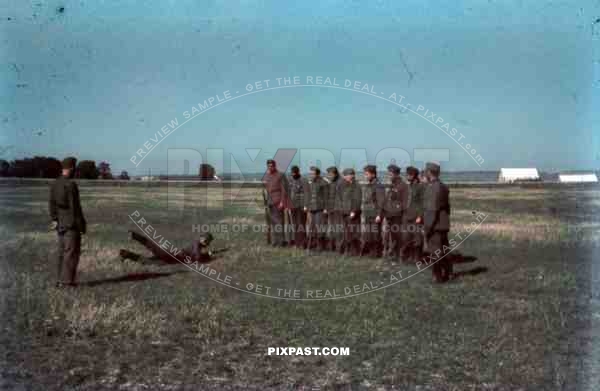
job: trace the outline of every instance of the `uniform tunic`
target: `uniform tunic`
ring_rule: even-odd
[[[370,253],[373,255],[379,255],[382,249],[382,239],[381,222],[378,223],[375,221],[377,216],[383,217],[385,194],[385,187],[375,179],[363,185],[361,209],[362,234],[361,247],[361,253]]]
[[[415,224],[418,217],[423,217],[423,202],[424,192],[426,188],[425,184],[416,181],[409,184],[406,199],[405,209],[402,218],[402,229],[404,238],[403,241],[405,246],[404,257],[416,261],[422,257],[423,239],[423,224]]]
[[[384,236],[385,240],[389,241],[388,243],[384,243],[384,245],[389,251],[389,255],[399,256],[403,245],[402,224],[402,217],[406,201],[406,194],[408,191],[408,185],[399,178],[394,178],[389,188],[386,192],[386,197],[384,205],[384,212],[387,225],[386,230],[388,231]]]
[[[330,242],[329,244],[331,249],[334,250],[338,248],[342,241],[343,235],[343,218],[340,198],[338,192],[342,180],[338,175],[328,183],[328,192],[326,210],[327,208],[327,235]]]
[[[305,195],[307,191],[307,180],[299,175],[296,179],[291,175],[288,181],[291,204],[290,209],[290,223],[292,232],[290,236],[294,239],[294,244],[298,247],[303,247],[306,239],[306,214],[303,209],[304,205]]]
[[[338,248],[339,251],[347,254],[358,255],[360,246],[360,222],[362,195],[362,190],[359,184],[355,181],[349,183],[345,180],[341,180],[338,187],[336,195],[337,200],[342,217],[343,231],[342,243]],[[351,213],[354,213],[354,217],[351,217]]]
[[[323,245],[322,241],[326,236],[326,222],[323,217],[323,211],[326,207],[328,199],[327,196],[328,185],[321,177],[317,177],[313,180],[308,180],[307,191],[305,198],[305,206],[308,211],[308,240],[310,245],[313,240],[321,240],[320,246]]]

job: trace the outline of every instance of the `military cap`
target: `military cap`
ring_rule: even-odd
[[[355,170],[351,168],[347,168],[345,169],[344,169],[342,173],[344,175],[342,176],[355,175]]]
[[[294,173],[299,173],[300,171],[299,167],[296,165],[295,165],[291,167],[291,172]]]
[[[316,174],[320,174],[320,170],[319,168],[315,166],[311,166],[310,169],[310,171],[314,171]]]
[[[267,165],[272,164],[275,166],[276,166],[276,164],[275,160],[271,159],[268,159],[266,162]]]
[[[425,169],[435,174],[439,174],[440,170],[440,166],[438,163],[434,162],[427,162],[426,165]]]
[[[363,170],[366,172],[370,172],[371,173],[376,174],[376,166],[372,165],[366,165]]]
[[[399,167],[398,166],[394,164],[390,164],[387,168],[388,171],[395,174],[400,174],[401,171]]]
[[[62,168],[65,169],[75,169],[77,161],[78,160],[74,157],[68,157],[62,160]]]
[[[338,174],[338,170],[337,167],[333,166],[329,167],[328,166],[327,171],[328,173],[332,173],[337,175]]]
[[[406,172],[408,175],[412,175],[417,176],[419,175],[419,171],[416,167],[410,166],[406,168]]]

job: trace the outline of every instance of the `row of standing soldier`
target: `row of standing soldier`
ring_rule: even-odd
[[[452,267],[443,250],[448,248],[448,238],[450,209],[448,187],[439,181],[440,166],[435,163],[427,163],[424,183],[419,180],[419,170],[413,167],[406,168],[407,183],[402,178],[400,168],[395,165],[387,166],[391,181],[388,190],[377,178],[376,166],[370,165],[364,167],[365,184],[357,183],[354,169],[344,169],[341,176],[336,167],[327,168],[327,178],[322,177],[319,168],[311,166],[309,179],[301,177],[298,166],[292,167],[289,178],[277,170],[275,161],[267,160],[267,172],[263,181],[265,188],[263,196],[265,202],[268,242],[275,246],[291,245],[300,248],[335,251],[341,254],[379,257],[384,256],[396,257],[407,263],[413,263],[422,259],[424,242],[428,243],[428,250],[439,258],[432,267],[434,281],[439,282],[447,281],[452,275]]]

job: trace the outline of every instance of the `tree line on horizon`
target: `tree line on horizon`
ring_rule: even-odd
[[[56,178],[62,174],[62,166],[61,161],[53,157],[39,156],[35,156],[31,158],[16,159],[11,161],[0,159],[0,177],[35,178]],[[109,163],[105,161],[100,162],[97,166],[95,161],[91,160],[82,160],[78,162],[75,173],[75,178],[86,179],[114,179],[129,180],[130,178],[127,171],[122,171],[117,177],[113,177]],[[201,179],[212,180],[216,174],[215,168],[209,164],[200,164],[198,174]]]
[[[39,156],[35,156],[31,158],[16,159],[11,161],[0,159],[0,177],[37,178],[56,178],[62,174],[62,166],[61,161],[53,157]],[[102,161],[97,166],[94,160],[80,160],[76,168],[75,177],[83,179],[114,179],[108,162]],[[129,177],[126,171],[122,171],[117,179],[124,179],[128,181]]]

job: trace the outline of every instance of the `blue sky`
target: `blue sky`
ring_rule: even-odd
[[[110,161],[114,169],[139,173],[151,169],[167,172],[168,149],[194,148],[207,159],[206,149],[223,149],[224,163],[219,162],[213,150],[211,163],[228,169],[231,153],[241,171],[258,171],[278,148],[323,149],[330,151],[339,164],[341,150],[363,148],[370,162],[389,158],[377,153],[386,148],[402,148],[408,155],[408,162],[422,166],[414,149],[447,149],[449,159],[442,164],[448,170],[493,170],[502,167],[533,166],[544,169],[600,169],[600,47],[600,6],[592,1],[539,2],[535,1],[303,1],[301,6],[282,1],[245,2],[241,1],[8,1],[0,4],[1,104],[0,143],[4,159],[36,154]],[[457,129],[484,160],[480,165],[449,136],[417,114],[370,95],[340,89],[309,87],[275,89],[238,98],[204,113],[173,132],[137,166],[129,160],[142,145],[174,117],[183,122],[182,113],[198,103],[229,90],[242,92],[249,82],[295,76],[320,76],[367,83],[386,98],[395,92],[415,107],[420,104]],[[245,150],[249,148],[261,149],[254,163]],[[362,164],[361,152],[357,153],[356,164]],[[398,155],[404,165],[407,155]]]

